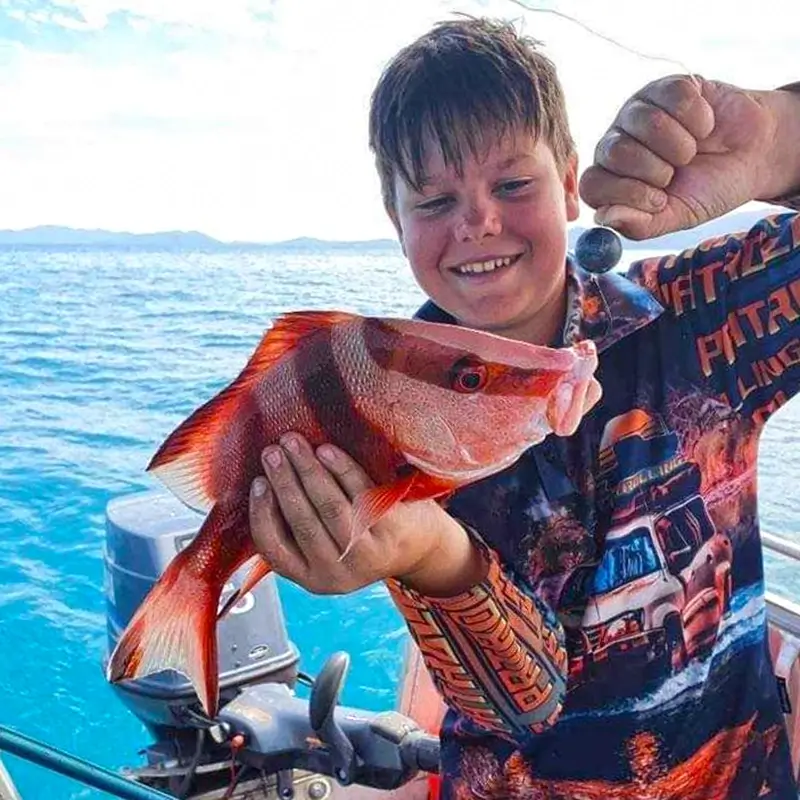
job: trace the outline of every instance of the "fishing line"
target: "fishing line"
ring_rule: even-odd
[[[629,46],[591,27],[579,19],[556,9],[533,6],[529,5],[521,0],[508,0],[509,2],[530,12],[551,14],[574,24],[580,27],[590,34],[638,57],[649,60],[668,63],[679,67],[699,88],[700,82],[693,70],[689,69],[683,62],[677,59],[645,52]]]

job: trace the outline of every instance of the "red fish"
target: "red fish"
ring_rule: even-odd
[[[511,466],[525,450],[551,432],[568,436],[601,395],[593,374],[597,365],[596,347],[589,341],[559,350],[530,345],[462,327],[418,321],[373,318],[334,312],[291,312],[275,321],[236,380],[195,412],[170,435],[147,466],[188,506],[208,513],[194,541],[173,559],[134,615],[113,652],[107,671],[109,681],[137,678],[169,668],[188,676],[208,716],[215,716],[218,704],[218,667],[215,628],[221,590],[233,572],[256,554],[249,528],[248,503],[250,482],[262,472],[260,452],[290,430],[302,434],[315,446],[328,441],[342,448],[361,464],[377,485],[355,499],[352,542],[399,502],[435,498],[442,500],[458,489]],[[245,582],[248,589],[271,570],[259,559]]]

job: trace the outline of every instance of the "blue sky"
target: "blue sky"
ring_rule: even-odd
[[[636,58],[554,15],[528,13],[509,0],[347,0],[105,0],[0,0],[0,229],[52,224],[131,230],[199,229],[223,239],[273,240],[305,235],[342,239],[391,236],[365,140],[368,96],[387,58],[434,22],[458,12],[485,13],[519,20],[525,31],[541,39],[560,69],[582,164],[588,164],[596,141],[626,97],[650,79],[681,69],[673,64]],[[731,0],[674,0],[660,4],[631,0],[543,0],[536,5],[561,10],[625,44],[655,55],[668,55],[703,75],[755,88],[766,88],[800,78],[796,54],[800,15],[799,0],[748,3]]]

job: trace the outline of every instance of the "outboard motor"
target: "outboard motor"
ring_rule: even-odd
[[[166,671],[112,686],[118,697],[143,722],[155,740],[142,751],[147,764],[122,770],[129,779],[186,800],[318,800],[376,798],[411,781],[426,781],[425,773],[438,772],[439,738],[426,734],[411,719],[394,711],[377,713],[341,706],[339,700],[349,664],[347,653],[333,653],[315,680],[298,672],[299,653],[288,637],[274,576],[269,575],[237,602],[217,626],[220,684],[220,711],[217,719],[206,718],[188,679],[175,671]],[[104,666],[134,612],[174,556],[194,538],[204,518],[166,492],[143,492],[112,500],[107,506],[105,560],[108,646]],[[244,564],[223,591],[221,605],[241,586],[250,565]],[[294,690],[299,681],[312,687],[307,700],[297,696]],[[420,797],[418,783],[410,796]]]
[[[196,534],[204,518],[167,492],[143,492],[111,500],[107,506],[105,564],[107,611],[108,658],[134,612],[176,553],[186,547]],[[274,576],[269,575],[235,605],[217,625],[221,707],[233,699],[245,685],[270,681],[293,687],[297,677],[298,652],[289,640]],[[199,703],[188,679],[173,671],[165,671],[141,679],[115,684],[114,689],[122,700],[156,737],[163,729],[197,727]],[[248,568],[245,564],[225,588],[221,600],[222,604],[241,585]]]

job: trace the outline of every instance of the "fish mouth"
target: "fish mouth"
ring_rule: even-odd
[[[481,276],[490,273],[494,273],[502,271],[512,266],[522,257],[523,252],[505,256],[492,256],[481,260],[467,261],[448,267],[448,271],[452,272],[461,277]]]

